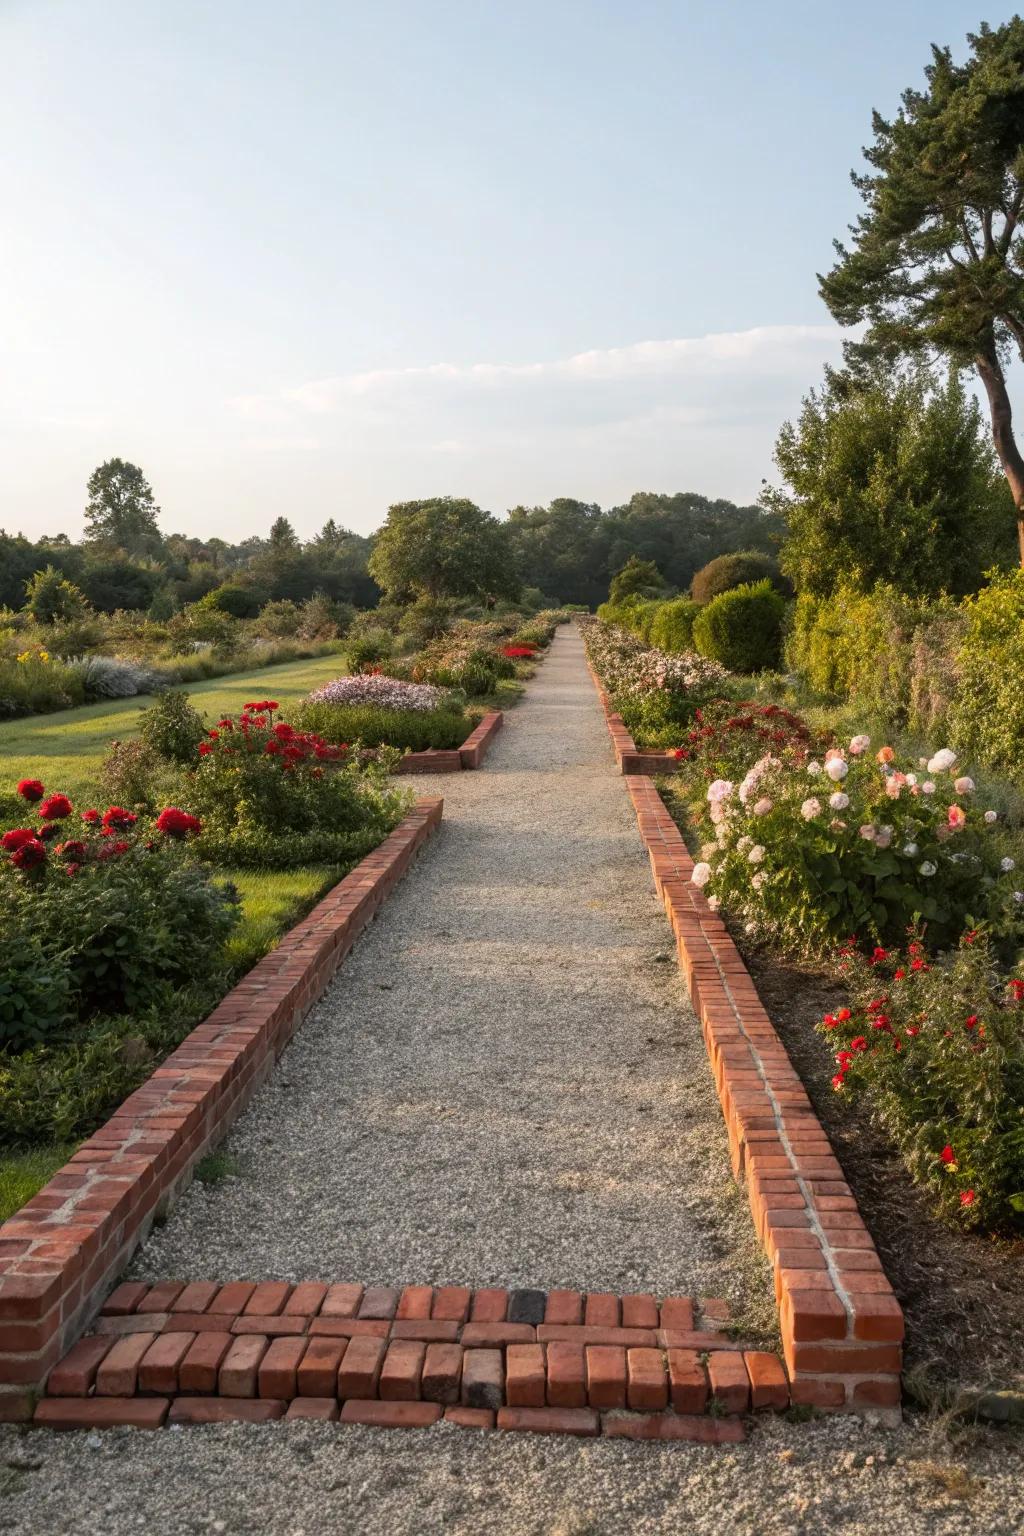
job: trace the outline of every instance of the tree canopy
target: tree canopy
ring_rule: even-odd
[[[512,595],[518,586],[504,525],[467,499],[441,497],[395,504],[389,508],[387,520],[379,532],[369,562],[370,573],[386,593],[394,597],[425,595],[434,599],[482,594]]]
[[[894,120],[873,113],[874,143],[863,151],[872,171],[852,178],[864,202],[849,248],[836,241],[837,263],[821,282],[821,294],[842,325],[866,324],[863,338],[848,349],[850,361],[944,355],[956,368],[974,368],[987,392],[994,443],[1017,509],[1021,557],[1024,561],[1024,462],[1014,437],[1005,369],[1014,350],[1024,358],[1024,237],[1020,223],[1024,205],[1024,20],[1016,17],[995,29],[986,24],[968,38],[971,53],[964,64],[955,64],[950,48],[933,47],[924,90],[907,89]]]
[[[85,509],[86,541],[136,557],[158,554],[162,541],[157,521],[160,509],[156,504],[151,486],[139,467],[121,458],[113,458],[98,466],[87,482],[88,502]]]
[[[966,393],[955,372],[942,388],[935,388],[924,369],[895,374],[878,365],[867,376],[827,370],[824,387],[806,397],[798,422],[783,425],[774,457],[786,485],[766,492],[766,500],[787,521],[788,533],[781,550],[781,568],[800,590],[823,595],[844,584],[866,591],[880,580],[912,595],[959,594],[976,591],[988,566],[1014,559],[1012,500],[988,442],[977,401]]]

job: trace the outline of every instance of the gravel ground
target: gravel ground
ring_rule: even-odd
[[[738,1314],[771,1325],[769,1283],[744,1202],[731,1182],[725,1134],[702,1043],[679,974],[624,785],[615,772],[606,730],[576,632],[562,630],[521,705],[511,712],[483,771],[418,781],[422,790],[446,796],[444,826],[347,963],[226,1145],[239,1173],[214,1184],[195,1184],[137,1257],[132,1273],[139,1278],[279,1278],[584,1288],[728,1296]]]
[[[912,1426],[885,1432],[846,1420],[792,1425],[769,1421],[743,1446],[708,1448],[491,1434],[440,1427],[426,1431],[388,1431],[319,1425],[226,1426],[149,1434],[122,1429],[100,1435],[35,1433],[23,1439],[0,1429],[0,1527],[7,1536],[332,1536],[487,1536],[637,1536],[674,1532],[739,1536],[880,1536],[1014,1536],[1024,1528],[1024,1458],[1018,1441],[953,1451],[942,1439]]]

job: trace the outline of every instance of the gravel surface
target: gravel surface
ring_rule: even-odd
[[[313,1536],[612,1536],[689,1532],[722,1536],[880,1536],[1014,1536],[1024,1528],[1024,1461],[1019,1442],[1004,1441],[965,1452],[914,1426],[882,1432],[848,1420],[789,1425],[776,1420],[761,1426],[744,1446],[708,1448],[491,1434],[440,1427],[426,1431],[389,1431],[320,1425],[231,1426],[162,1432],[108,1431],[103,1435],[34,1433],[23,1439],[0,1429],[0,1527],[7,1536]]]
[[[615,771],[606,729],[576,631],[562,631],[520,706],[511,712],[483,771],[421,780],[421,789],[445,795],[444,826],[355,951],[226,1145],[239,1173],[215,1184],[195,1184],[137,1257],[132,1274],[142,1278],[279,1278],[584,1288],[728,1296],[737,1311],[770,1316],[769,1284],[746,1208],[731,1179],[725,1134],[702,1043],[680,976],[625,787]]]

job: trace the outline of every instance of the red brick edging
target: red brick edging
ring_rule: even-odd
[[[789,1407],[789,1389],[782,1360],[735,1341],[722,1300],[630,1294],[420,1285],[393,1287],[324,1282],[124,1282],[107,1298],[92,1335],[81,1339],[49,1374],[48,1394],[36,1408],[35,1424],[52,1428],[96,1428],[121,1423],[143,1427],[289,1417],[400,1427],[425,1426],[444,1418],[466,1427],[722,1443],[745,1438],[739,1415]]]
[[[503,722],[503,714],[499,711],[492,711],[484,715],[479,724],[470,734],[458,749],[430,749],[418,752],[409,752],[402,757],[395,769],[395,773],[408,774],[442,773],[481,768],[484,757]]]
[[[159,1212],[167,1209],[199,1160],[238,1117],[355,942],[441,820],[443,800],[423,798],[388,838],[345,877],[262,959],[31,1201],[0,1227],[0,1422],[30,1418],[35,1394],[54,1365],[85,1326]]]
[[[638,749],[631,734],[618,713],[613,710],[611,701],[589,659],[585,654],[586,663],[603,708],[617,763],[624,776],[660,776],[673,774],[679,771],[681,765],[672,752],[666,749],[646,750]]]
[[[702,892],[692,884],[693,862],[680,832],[653,782],[623,765],[633,741],[595,675],[595,681],[622,772],[631,774],[627,786],[651,863],[653,877],[676,938],[678,956],[704,1036],[728,1132],[735,1176],[746,1184],[756,1230],[772,1264],[784,1352],[793,1404],[843,1411],[899,1415],[904,1317],[834,1151],[722,919],[712,912]]]

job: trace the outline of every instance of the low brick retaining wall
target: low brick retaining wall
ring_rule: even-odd
[[[638,748],[619,714],[614,711],[610,700],[590,662],[586,656],[587,666],[602,704],[617,763],[623,775],[632,776],[661,776],[676,773],[681,765],[670,750],[655,750],[643,751]]]
[[[495,736],[503,723],[503,714],[498,710],[484,715],[480,723],[457,749],[429,749],[424,751],[407,753],[400,761],[395,771],[402,774],[423,774],[452,772],[479,768]]]
[[[96,1428],[121,1423],[143,1426],[304,1417],[392,1427],[426,1426],[443,1418],[467,1427],[717,1443],[737,1443],[746,1433],[739,1414],[787,1409],[790,1399],[785,1367],[777,1356],[745,1346],[732,1336],[726,1304],[718,1299],[523,1289],[342,1284],[195,1282],[123,1283],[107,1298],[92,1335],[81,1339],[50,1373],[47,1395],[36,1408],[35,1423],[50,1428]]]
[[[651,863],[654,880],[676,938],[678,956],[704,1036],[728,1132],[735,1176],[746,1185],[755,1226],[772,1265],[792,1403],[823,1409],[899,1415],[904,1316],[826,1134],[762,1004],[753,981],[724,924],[691,881],[693,862],[680,832],[652,781],[635,768],[627,786]],[[595,677],[618,761],[628,756],[621,744],[630,738]]]
[[[272,1070],[279,1055],[332,978],[359,935],[409,867],[421,846],[441,822],[442,799],[421,799],[400,825],[265,956],[30,1202],[0,1228],[0,1422],[28,1418],[49,1372],[89,1321],[158,1213],[166,1210],[200,1158],[219,1141]]]

